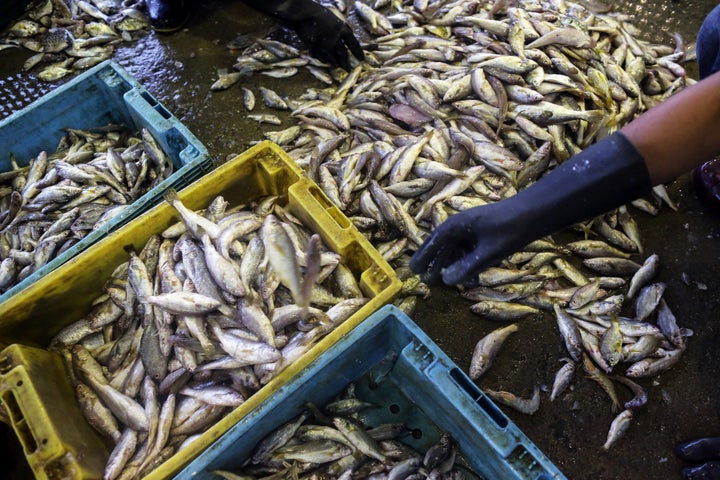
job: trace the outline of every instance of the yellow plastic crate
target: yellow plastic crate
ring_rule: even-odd
[[[110,451],[109,446],[99,437],[94,429],[84,420],[71,385],[66,376],[65,368],[59,356],[42,349],[20,345],[12,345],[0,352],[0,398],[23,449],[26,459],[38,478],[49,479],[84,478],[102,478],[102,473]]]
[[[159,233],[180,219],[174,208],[164,201],[35,283],[20,295],[15,296],[0,305],[0,344],[10,346],[0,353],[0,388],[3,404],[13,412],[12,424],[23,445],[29,463],[38,479],[85,479],[102,478],[104,462],[81,462],[95,456],[106,459],[110,448],[87,424],[81,414],[59,356],[45,349],[52,337],[62,328],[86,315],[94,299],[101,294],[103,285],[116,266],[128,260],[126,247],[133,246],[138,252],[153,234]],[[284,206],[310,229],[320,235],[328,247],[338,253],[356,276],[364,293],[371,301],[322,339],[304,356],[289,366],[266,385],[210,428],[196,441],[169,459],[145,478],[152,479],[171,478],[233,425],[242,419],[327,349],[382,306],[390,302],[400,290],[401,284],[393,269],[349,220],[278,146],[266,140],[214,170],[179,192],[180,199],[191,209],[205,208],[216,195],[222,195],[232,206],[248,202],[266,195],[276,195]],[[80,460],[74,454],[83,448],[69,432],[73,425],[89,431],[82,434],[85,450]],[[63,422],[57,422],[51,418],[51,411],[64,413]],[[18,387],[16,376],[23,370],[27,373]],[[19,357],[15,352],[30,352]],[[40,364],[53,366],[38,368]]]

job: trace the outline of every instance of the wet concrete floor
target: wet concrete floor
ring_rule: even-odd
[[[720,217],[711,215],[696,198],[688,174],[668,187],[680,210],[664,208],[659,216],[637,215],[647,252],[659,254],[662,266],[657,279],[667,283],[665,297],[682,326],[695,331],[681,362],[655,379],[641,382],[648,391],[649,403],[638,413],[626,435],[607,454],[600,450],[613,417],[607,395],[593,382],[577,376],[570,392],[551,404],[545,391],[539,411],[530,417],[503,407],[506,413],[569,479],[679,478],[680,464],[671,453],[675,442],[706,435],[720,435],[717,408],[720,392],[717,380],[720,363],[720,280]],[[245,118],[240,88],[214,93],[209,90],[218,69],[231,69],[237,54],[224,47],[240,33],[265,34],[274,24],[235,0],[212,0],[201,3],[186,29],[168,36],[151,33],[132,44],[116,50],[114,58],[193,132],[219,162],[240,153],[261,137],[265,128]],[[550,387],[564,353],[553,318],[545,317],[524,320],[519,331],[506,343],[490,372],[478,382],[481,387],[511,391],[527,397],[536,383]],[[435,287],[428,299],[419,304],[413,318],[463,369],[467,369],[475,342],[498,325],[473,315],[468,308],[471,303],[458,297],[455,291]],[[624,2],[616,8],[636,16],[636,22],[649,40],[669,43],[667,32],[679,32],[687,42],[693,41],[702,20],[716,3],[705,0]],[[23,82],[30,98],[58,85],[40,85],[30,73],[22,73],[21,66],[29,54],[17,51],[4,51],[0,53],[0,78]],[[308,75],[288,81],[258,75],[247,79],[248,86],[266,85],[290,96],[318,83]],[[15,445],[3,462],[6,477],[24,478],[30,475],[22,460],[13,457],[19,451]],[[5,426],[1,427],[3,444],[10,445],[14,439]],[[7,111],[19,107],[20,103],[3,105]]]

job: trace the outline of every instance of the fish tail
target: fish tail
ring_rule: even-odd
[[[587,110],[586,113],[586,121],[590,123],[602,122],[605,116],[605,112],[602,110],[597,109],[599,110]]]
[[[168,203],[172,204],[177,201],[179,200],[179,198],[176,190],[173,187],[169,188],[163,193],[163,197]]]
[[[307,315],[310,303],[312,292],[312,287],[314,283],[314,279],[308,277],[310,276],[305,275],[302,280],[300,291],[297,296],[296,303],[302,310],[305,317]]]

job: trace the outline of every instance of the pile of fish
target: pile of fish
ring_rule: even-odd
[[[146,34],[150,27],[143,0],[39,0],[32,3],[24,15],[5,30],[4,36],[0,37],[0,49],[21,47],[35,53],[25,63],[24,70],[38,69],[37,77],[41,80],[51,82],[93,66],[111,57],[117,45],[135,40],[139,36]]]
[[[338,85],[322,89],[311,88],[298,98],[287,98],[268,88],[258,88],[267,112],[254,116],[260,123],[283,124],[271,110],[287,112],[293,125],[282,130],[265,132],[265,137],[283,146],[397,269],[406,266],[409,255],[433,228],[454,212],[507,198],[599,138],[619,128],[636,115],[692,82],[680,64],[689,58],[679,36],[675,46],[652,44],[635,37],[636,31],[629,18],[614,13],[595,13],[573,2],[551,2],[519,2],[517,6],[483,5],[472,2],[435,2],[393,3],[386,15],[357,2],[354,10],[373,39],[364,43],[368,60],[344,76]],[[311,72],[325,71],[329,83],[339,76],[337,69],[325,68],[296,48],[266,38],[250,46],[234,67],[244,75],[305,65]],[[663,186],[657,186],[653,197],[632,202],[634,207],[654,215],[659,211],[658,198],[675,208]],[[244,102],[249,111],[257,108],[254,91],[243,87]],[[607,230],[606,222],[599,219],[587,233]],[[626,208],[624,226],[635,222]]]
[[[442,433],[438,441],[424,452],[420,452],[400,440],[412,432],[403,423],[388,423],[377,425],[370,425],[361,418],[363,411],[379,407],[375,404],[355,397],[352,383],[342,396],[320,408],[308,402],[308,409],[292,420],[275,429],[256,445],[239,471],[217,470],[211,472],[226,480],[283,478],[378,479],[449,479],[480,478],[463,468],[459,468],[456,461],[458,450],[456,443],[447,432]]]
[[[135,133],[126,126],[117,125],[85,130],[70,130],[60,140],[56,151],[50,154],[43,151],[28,162],[27,166],[21,167],[11,158],[12,169],[0,174],[0,293],[5,292],[81,241],[87,234],[101,227],[173,173],[174,165],[147,129]]]
[[[598,383],[610,399],[613,413],[621,410],[613,422],[603,449],[607,450],[618,440],[629,426],[635,412],[648,401],[646,390],[634,380],[654,377],[675,365],[686,349],[686,338],[692,335],[692,331],[679,327],[676,318],[662,296],[666,287],[662,281],[654,281],[659,265],[659,256],[652,254],[640,265],[629,259],[627,255],[601,240],[583,240],[567,244],[569,248],[589,254],[588,249],[596,250],[596,256],[589,257],[603,276],[584,278],[579,270],[573,270],[574,285],[569,287],[557,283],[552,269],[546,269],[551,278],[538,280],[542,269],[525,269],[521,266],[507,269],[493,269],[480,275],[488,282],[515,273],[515,279],[469,289],[460,295],[475,302],[470,309],[494,320],[515,322],[492,331],[480,339],[473,352],[468,375],[476,381],[489,369],[505,341],[522,326],[521,319],[548,310],[553,310],[559,333],[568,355],[554,377],[549,398],[554,402],[573,381],[577,369],[582,367],[587,377]],[[531,398],[523,398],[506,391],[483,390],[493,399],[526,414],[535,414],[541,403],[540,388],[536,385]],[[547,256],[543,262],[561,259],[558,253],[530,252],[527,262]],[[633,397],[622,404],[616,386],[629,390]],[[631,275],[627,283],[622,275]]]
[[[317,234],[313,234],[271,197],[230,209],[222,196],[217,197],[202,211],[189,210],[171,189],[165,196],[183,219],[150,238],[139,254],[129,250],[129,260],[118,266],[87,316],[60,330],[49,348],[62,354],[73,380],[79,403],[88,422],[116,445],[107,463],[105,479],[133,478],[151,471],[248,398],[367,302],[352,272],[342,263],[340,255],[327,249]]]
[[[416,0],[409,2],[376,0],[370,4],[335,2],[329,6],[359,29],[367,59],[346,74],[319,63],[295,48],[265,39],[248,47],[220,86],[227,88],[244,75],[257,72],[279,77],[293,75],[302,66],[323,83],[323,88],[311,88],[295,99],[266,88],[259,89],[266,111],[254,114],[258,121],[281,126],[280,113],[289,115],[291,126],[264,135],[283,146],[382,253],[407,283],[397,302],[411,312],[416,298],[429,292],[407,268],[408,259],[430,232],[453,213],[510,197],[576,153],[618,129],[649,108],[692,83],[682,64],[695,58],[677,34],[671,46],[642,40],[632,18],[596,3],[559,0],[530,0],[485,2]],[[563,372],[582,362],[586,369],[608,374],[622,362],[637,362],[616,380],[594,375],[608,390],[615,380],[629,386],[630,378],[655,375],[678,360],[685,348],[673,317],[661,299],[661,283],[646,284],[657,265],[657,258],[650,255],[642,266],[643,244],[633,213],[657,214],[662,205],[677,209],[662,184],[650,196],[577,226],[584,239],[562,246],[548,236],[480,275],[485,290],[464,293],[475,297],[472,311],[487,318],[510,320],[544,312],[557,316],[563,338],[573,334],[573,358]],[[631,298],[638,294],[637,312],[631,321],[619,315],[622,309],[632,309]],[[256,111],[255,91],[243,88],[246,109]],[[536,410],[538,391],[523,409]],[[625,411],[617,422],[626,425],[631,415]],[[656,326],[652,322],[656,306],[661,309]],[[506,391],[495,398],[510,398]]]

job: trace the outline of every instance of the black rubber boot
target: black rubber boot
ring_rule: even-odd
[[[720,461],[710,461],[696,466],[686,467],[681,470],[681,475],[684,480],[720,480]]]
[[[190,15],[189,0],[146,0],[148,15],[155,31],[163,33],[168,33],[176,31],[183,27],[187,21]]]
[[[696,191],[701,200],[707,204],[714,212],[720,214],[720,158],[716,158],[706,162],[693,171],[693,180]]]
[[[674,447],[674,452],[677,457],[683,460],[691,462],[702,462],[710,460],[720,460],[720,436],[714,437],[703,437],[679,443]]]

